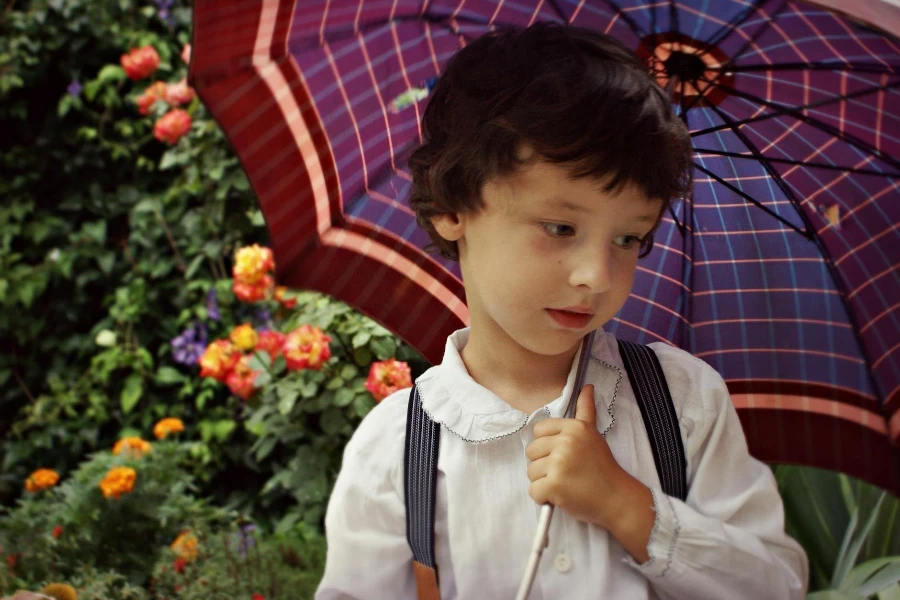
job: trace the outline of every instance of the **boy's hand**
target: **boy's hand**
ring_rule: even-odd
[[[551,503],[576,519],[612,529],[612,525],[622,521],[626,515],[636,480],[620,467],[613,456],[607,442],[596,428],[596,411],[593,397],[594,387],[588,384],[582,390],[577,400],[575,419],[556,418],[540,422],[534,428],[535,439],[526,449],[526,455],[532,462],[526,471],[531,483],[529,493],[538,504]]]

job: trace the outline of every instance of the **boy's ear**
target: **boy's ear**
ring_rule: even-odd
[[[457,241],[463,236],[464,230],[463,222],[456,213],[442,213],[432,217],[431,221],[437,233],[444,239],[450,241]]]

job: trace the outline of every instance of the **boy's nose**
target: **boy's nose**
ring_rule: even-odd
[[[602,293],[608,291],[612,286],[613,257],[610,251],[605,249],[598,252],[594,252],[580,256],[571,272],[570,283],[575,287],[586,287],[593,293]]]

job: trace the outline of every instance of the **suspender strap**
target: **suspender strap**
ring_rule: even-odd
[[[439,600],[438,576],[435,556],[434,531],[436,496],[437,466],[439,453],[440,425],[432,421],[424,410],[415,385],[410,392],[408,408],[404,461],[405,467],[404,489],[406,509],[407,538],[413,554],[418,600]]]
[[[643,418],[650,442],[655,463],[663,491],[670,496],[685,500],[687,495],[686,472],[686,459],[678,420],[662,368],[656,355],[649,347],[624,341],[618,340],[619,350]]]

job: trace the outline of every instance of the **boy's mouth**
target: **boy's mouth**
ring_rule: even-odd
[[[554,309],[546,309],[546,312],[560,325],[567,328],[576,329],[584,329],[589,323],[594,315],[579,308],[562,310]]]

